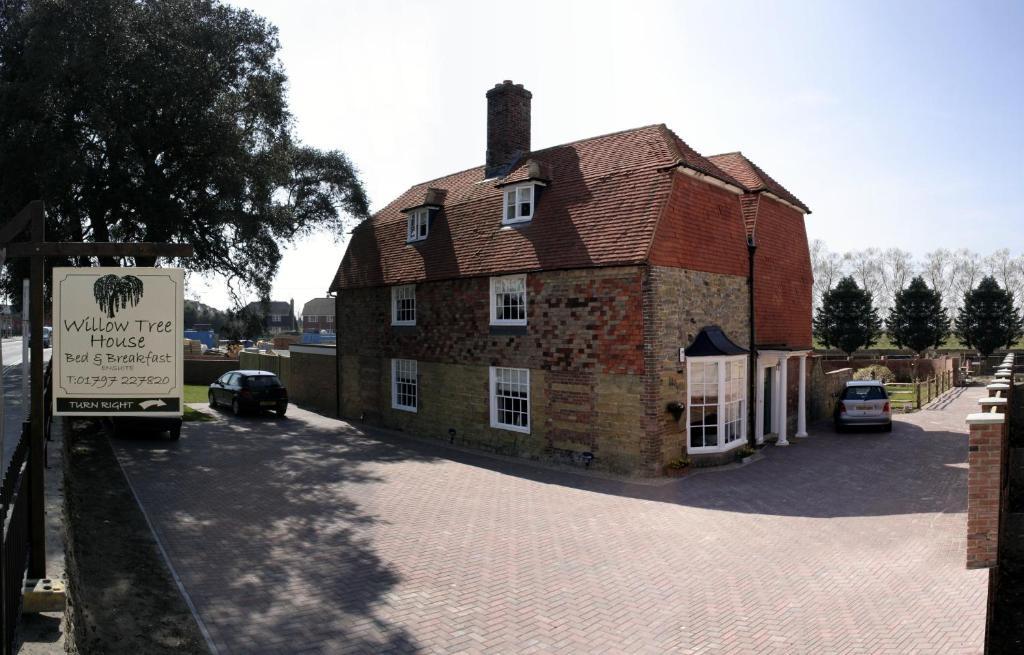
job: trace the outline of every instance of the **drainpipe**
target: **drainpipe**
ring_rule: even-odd
[[[758,410],[756,404],[757,391],[756,386],[757,354],[755,332],[755,309],[754,298],[755,280],[754,276],[756,245],[752,235],[747,239],[748,261],[748,302],[750,342],[749,346],[750,356],[748,375],[749,384],[748,395],[748,427],[748,444],[755,448],[756,444],[756,437],[754,433],[756,424],[756,414]]]
[[[340,343],[338,331],[340,312],[340,290],[335,295],[335,312],[335,321],[334,325],[335,329],[335,386],[335,399],[336,417],[341,419],[341,401],[342,385],[341,362],[342,356],[340,350]]]

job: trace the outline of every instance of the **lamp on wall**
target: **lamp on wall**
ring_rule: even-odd
[[[666,410],[671,413],[676,421],[680,420],[685,409],[685,404],[680,401],[673,401],[668,403]]]

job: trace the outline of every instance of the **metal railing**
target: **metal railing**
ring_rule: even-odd
[[[2,537],[2,552],[0,556],[0,602],[2,635],[2,655],[14,655],[18,646],[18,638],[26,576],[29,566],[32,541],[30,505],[31,489],[30,483],[31,435],[31,420],[24,420],[18,442],[0,484],[0,514],[3,518]],[[47,442],[51,439],[52,407],[52,362],[47,362],[44,374],[44,432]]]
[[[24,421],[22,427],[20,438],[6,470],[0,488],[0,507],[3,517],[2,548],[0,590],[2,598],[2,655],[14,654],[17,647],[25,576],[28,567],[30,547],[29,504],[29,467],[31,430],[29,421]]]

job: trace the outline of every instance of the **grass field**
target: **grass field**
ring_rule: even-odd
[[[184,390],[184,401],[186,404],[191,403],[207,403],[207,397],[208,387],[201,385],[185,385]],[[213,420],[209,415],[186,406],[182,417],[184,421],[194,421],[203,422]]]
[[[190,385],[186,384],[184,388],[184,403],[205,403],[208,399],[208,386],[200,385]]]

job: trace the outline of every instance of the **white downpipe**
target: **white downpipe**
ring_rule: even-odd
[[[788,446],[789,442],[787,438],[787,393],[788,381],[787,377],[788,361],[787,357],[780,357],[779,362],[779,386],[778,405],[779,409],[778,416],[778,439],[775,445],[782,446]]]
[[[800,438],[804,438],[808,436],[806,428],[806,354],[801,354],[799,358],[798,412],[797,421],[797,432],[794,437]]]

